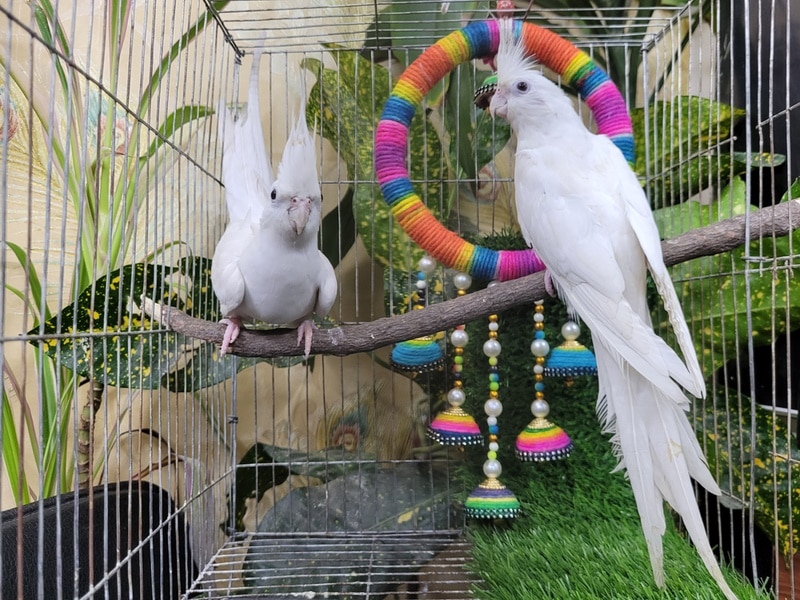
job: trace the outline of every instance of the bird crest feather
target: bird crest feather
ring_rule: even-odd
[[[280,181],[282,188],[291,190],[297,193],[303,193],[313,196],[319,196],[320,192],[317,170],[315,139],[316,130],[313,134],[309,131],[306,121],[306,97],[302,95],[298,114],[294,119],[294,123],[287,140],[278,170],[277,181]]]
[[[527,75],[536,64],[536,59],[528,54],[521,39],[522,22],[504,18],[499,20],[500,41],[495,59],[497,68],[498,86],[506,86],[520,77]]]

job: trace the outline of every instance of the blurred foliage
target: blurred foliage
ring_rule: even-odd
[[[707,373],[713,372],[721,366],[752,338],[755,345],[769,344],[777,335],[800,327],[800,314],[788,308],[800,305],[800,280],[791,277],[779,283],[771,266],[790,260],[794,248],[800,247],[800,230],[795,230],[792,235],[778,238],[766,236],[726,253],[695,259],[671,268],[671,272],[690,327],[694,334],[695,347]],[[690,202],[653,211],[662,238],[671,238],[689,230],[700,227],[756,209],[748,204],[745,183],[737,176],[719,194],[719,199],[708,205]],[[667,315],[661,310],[654,319],[662,331],[669,331]],[[750,261],[748,257],[763,257],[765,269]],[[750,330],[746,325],[748,314],[752,321]]]
[[[732,144],[732,130],[738,120],[744,117],[746,111],[695,96],[682,96],[674,101],[656,101],[644,108],[635,108],[630,111],[637,151],[634,168],[653,205],[671,205],[681,203],[708,187],[723,188],[732,178],[745,173],[749,162],[750,169],[765,168],[782,165],[786,157],[776,154],[723,151]]]
[[[302,64],[317,77],[317,82],[310,92],[307,114],[321,124],[321,134],[332,143],[347,168],[354,189],[353,210],[357,230],[373,259],[382,264],[404,272],[410,271],[422,255],[422,250],[417,247],[397,223],[382,198],[378,185],[374,181],[374,133],[382,108],[389,96],[392,86],[387,68],[372,63],[353,52],[334,44],[324,44],[338,65],[338,70],[324,68],[321,61],[307,57]],[[424,114],[416,114],[409,131],[410,163],[410,178],[416,182],[426,182],[421,196],[438,218],[446,218],[449,207],[446,180],[440,160],[442,153],[441,143],[432,124]]]
[[[202,105],[182,105],[163,115],[154,128],[132,115],[147,115],[175,61],[214,18],[214,14],[225,7],[229,0],[213,0],[169,47],[150,73],[144,72],[139,98],[129,98],[132,113],[116,101],[129,74],[123,68],[130,38],[130,19],[136,3],[131,0],[108,0],[103,15],[104,25],[99,48],[105,58],[101,88],[88,84],[78,71],[69,33],[60,20],[58,1],[38,0],[29,2],[36,34],[50,51],[56,83],[51,95],[28,94],[30,73],[19,70],[20,63],[3,54],[0,59],[9,79],[28,98],[28,127],[39,129],[47,143],[53,179],[47,186],[60,185],[73,212],[69,217],[79,224],[74,277],[67,298],[95,296],[94,290],[87,293],[98,273],[107,273],[103,283],[110,285],[115,273],[120,275],[137,230],[133,225],[157,175],[164,172],[169,155],[168,143],[184,128],[212,114],[213,110]],[[14,394],[25,417],[18,424],[20,430],[12,436],[4,418],[3,461],[10,473],[19,473],[13,485],[14,497],[20,504],[57,494],[72,482],[75,464],[88,464],[88,457],[74,458],[64,450],[73,422],[69,416],[76,401],[78,369],[105,382],[107,377],[130,377],[115,370],[121,363],[113,362],[104,369],[101,364],[110,346],[120,348],[119,340],[108,342],[81,336],[71,341],[49,339],[34,343],[38,397],[34,400],[27,398],[24,385],[15,387]],[[95,310],[86,313],[87,306],[75,307],[56,324],[50,321],[53,313],[35,267],[38,258],[5,240],[28,277],[29,290],[7,289],[24,301],[36,327],[28,333],[63,332],[64,319],[93,323]],[[30,442],[36,471],[31,477],[17,464],[11,465],[25,436]],[[125,350],[136,351],[148,345],[150,358],[165,351],[161,344],[126,339]],[[144,378],[146,386],[154,384],[145,362],[134,368],[134,378]],[[139,283],[156,281],[132,266],[127,273]],[[10,396],[4,384],[2,414],[12,414]],[[39,402],[40,422],[30,419],[32,402]],[[62,112],[39,102],[42,97],[61,104]],[[17,379],[5,363],[6,383]],[[108,306],[101,309],[111,314],[124,308]],[[65,350],[60,363],[53,346]],[[143,150],[143,142],[148,135],[154,139]],[[92,440],[90,430],[78,434]]]
[[[787,415],[778,415],[770,408],[752,402],[745,396],[739,396],[740,400],[731,399],[725,388],[715,388],[713,396],[707,401],[703,411],[696,411],[696,429],[702,432],[701,441],[711,470],[716,476],[724,495],[735,504],[739,500],[754,504],[755,522],[772,540],[783,556],[787,560],[800,549],[800,535],[797,530],[800,519],[800,504],[797,497],[797,487],[800,480],[800,450],[795,436],[788,430]],[[754,494],[750,499],[751,471]],[[754,418],[755,428],[751,426]]]
[[[163,386],[175,392],[195,391],[214,385],[259,362],[268,362],[280,368],[302,362],[302,357],[281,357],[270,359],[220,356],[218,347],[214,343],[197,341],[184,335],[165,330],[142,311],[142,295],[166,306],[173,306],[191,316],[209,321],[218,321],[221,317],[219,306],[211,284],[211,260],[205,257],[183,257],[175,267],[157,266],[150,263],[135,263],[113,271],[82,291],[74,302],[27,333],[32,336],[46,336],[44,342],[35,337],[30,343],[42,347],[47,356],[82,377],[101,381],[106,385],[142,389],[153,389]]]

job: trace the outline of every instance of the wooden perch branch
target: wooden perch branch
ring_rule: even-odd
[[[312,345],[312,353],[342,356],[370,351],[398,342],[430,334],[543,298],[546,294],[542,272],[506,282],[473,293],[401,315],[382,318],[362,324],[350,324],[331,329],[322,329],[315,332]],[[687,232],[662,244],[665,262],[670,266],[696,258],[727,252],[743,244],[747,240],[746,219],[742,215]],[[244,330],[230,349],[234,355],[250,357],[299,356],[303,351],[296,345],[296,332],[283,330],[279,332]],[[753,240],[766,236],[781,237],[800,227],[800,200],[794,200],[750,213],[749,238]],[[174,308],[154,304],[148,301],[145,309],[173,331],[220,345],[225,326],[191,317]]]

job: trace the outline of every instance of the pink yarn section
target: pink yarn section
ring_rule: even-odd
[[[496,279],[500,281],[506,281],[519,278],[532,273],[544,270],[546,268],[543,262],[538,257],[533,250],[520,250],[518,251],[499,251],[499,258]]]
[[[375,136],[375,165],[381,165],[381,169],[375,169],[379,185],[402,177],[409,177],[405,159],[408,134],[408,129],[401,124],[394,121],[384,120],[379,123]]]
[[[598,132],[611,137],[622,133],[630,134],[630,122],[623,100],[613,82],[607,81],[594,90],[585,100],[592,112],[597,123],[602,125]]]

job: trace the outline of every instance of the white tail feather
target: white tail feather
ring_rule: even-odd
[[[606,429],[612,432],[616,455],[621,459],[619,467],[626,470],[635,498],[656,584],[664,586],[662,537],[665,531],[664,500],[679,514],[702,560],[728,600],[735,600],[736,596],[725,581],[707,538],[691,481],[692,476],[713,493],[718,493],[719,489],[707,467],[700,448],[681,407],[664,395],[648,380],[620,359],[617,352],[607,347],[605,341],[593,335],[599,377],[604,381],[604,397],[598,399],[598,412]]]

